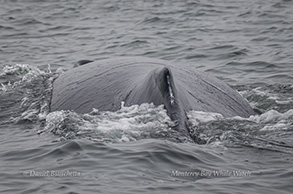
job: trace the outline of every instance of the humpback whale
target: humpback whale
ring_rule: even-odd
[[[162,60],[140,57],[121,57],[114,59],[106,59],[94,62],[87,60],[83,60],[77,63],[75,68],[69,70],[61,74],[54,80],[50,107],[50,111],[65,110],[71,110],[80,113],[86,113],[95,108],[101,111],[116,111],[121,108],[122,100],[127,107],[135,104],[152,103],[157,106],[164,105],[168,115],[176,124],[174,128],[185,136],[189,136],[189,132],[186,125],[187,121],[186,113],[191,110],[199,111],[220,113],[225,117],[231,117],[235,116],[248,117],[255,113],[246,100],[236,91],[220,80],[206,73],[174,63]]]

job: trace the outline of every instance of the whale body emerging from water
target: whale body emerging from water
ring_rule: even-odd
[[[121,108],[122,101],[128,106],[145,103],[152,103],[155,105],[164,105],[168,115],[176,124],[175,128],[185,136],[190,136],[186,124],[187,118],[186,113],[191,110],[199,111],[220,113],[225,117],[231,117],[236,116],[247,117],[256,113],[240,94],[218,79],[202,72],[166,61],[162,60],[138,57],[128,57],[126,58],[120,58],[103,60],[94,62],[85,60],[81,61],[79,66],[61,74],[53,83],[53,87],[50,111],[65,110],[72,110],[78,113],[84,113],[91,112],[94,107],[101,111],[116,111]]]

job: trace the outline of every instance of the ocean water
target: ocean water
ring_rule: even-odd
[[[293,54],[293,0],[282,0],[196,1],[192,0],[180,1],[171,0],[167,1],[118,0],[108,1],[75,0],[75,1],[0,0],[0,193],[234,193],[293,193],[293,187]],[[146,104],[123,107],[117,112],[100,111],[95,109],[88,114],[80,114],[70,111],[49,112],[49,108],[53,79],[63,72],[73,67],[74,63],[82,59],[96,60],[116,57],[118,56],[143,56],[173,61],[179,64],[189,64],[222,80],[239,92],[259,114],[246,118],[237,117],[225,118],[218,114],[193,111],[188,112],[194,134],[207,143],[202,144],[181,141],[177,133],[170,129],[173,124],[163,107]]]

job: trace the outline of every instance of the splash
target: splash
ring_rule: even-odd
[[[190,111],[188,114],[189,122],[190,120],[191,135],[203,140],[208,144],[211,144],[217,146],[232,147],[242,145],[265,149],[281,150],[283,151],[288,148],[293,148],[293,145],[290,140],[293,134],[293,108],[283,113],[281,113],[275,110],[270,110],[262,114],[250,116],[249,118],[235,117],[229,118],[225,118],[221,115],[217,113],[211,113],[194,111]]]
[[[41,76],[47,75],[51,76],[52,74],[51,69],[49,63],[47,71],[43,71],[36,67],[31,66],[27,64],[17,64],[15,65],[7,65],[5,66],[0,74],[0,78],[4,80],[5,80],[6,83],[1,83],[1,86],[0,91],[6,92],[22,84],[25,84],[30,83],[35,79]]]
[[[139,105],[133,105],[129,107],[124,106],[123,101],[120,109],[116,112],[102,111],[95,109],[89,114],[80,114],[70,111],[57,111],[48,114],[46,118],[46,125],[43,132],[51,132],[66,139],[85,138],[100,142],[117,143],[135,141],[140,139],[157,138],[161,139],[171,138],[175,138],[171,135],[177,133],[170,128],[174,124],[168,116],[165,109],[161,106],[157,107],[153,104],[146,103]]]
[[[36,67],[31,66],[26,64],[18,64],[13,66],[5,66],[0,74],[0,79],[5,81],[1,83],[0,92],[1,97],[0,102],[3,106],[1,106],[1,111],[0,115],[9,122],[19,123],[28,122],[38,122],[45,119],[45,115],[48,114],[51,95],[51,91],[53,87],[54,76],[50,69],[50,65],[46,71],[43,71]]]
[[[293,85],[291,84],[281,84],[275,83],[277,84],[268,85],[264,85],[255,87],[249,90],[245,90],[240,92],[244,97],[248,99],[253,108],[257,109],[258,111],[262,113],[266,112],[270,110],[276,110],[280,112],[284,112],[287,111],[293,107],[293,99],[292,95],[293,89]]]

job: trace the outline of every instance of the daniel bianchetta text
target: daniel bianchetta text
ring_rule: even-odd
[[[79,177],[81,176],[81,172],[77,171],[73,171],[67,170],[63,171],[57,170],[43,170],[39,171],[35,170],[27,170],[29,171],[24,171],[23,174],[24,177]]]
[[[251,171],[245,170],[209,170],[191,171],[185,171],[171,170],[171,176],[174,177],[201,177],[205,178],[216,177],[244,177],[251,176]]]

